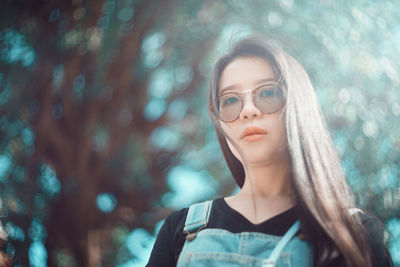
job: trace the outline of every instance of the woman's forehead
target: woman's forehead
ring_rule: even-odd
[[[219,93],[221,93],[227,89],[239,89],[243,87],[250,87],[259,85],[261,83],[271,81],[272,83],[275,79],[275,75],[273,69],[271,65],[266,59],[258,57],[241,57],[235,59],[227,65],[223,71],[222,71],[218,86],[219,90]]]

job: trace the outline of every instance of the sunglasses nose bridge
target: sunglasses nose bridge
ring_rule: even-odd
[[[244,119],[246,119],[250,117],[257,117],[261,115],[262,113],[258,107],[256,105],[254,99],[254,90],[247,90],[246,94],[242,93],[240,96],[242,104],[241,110],[237,116],[238,117]]]
[[[244,108],[247,103],[249,103],[255,106],[254,99],[254,90],[249,89],[249,90],[242,91],[239,96],[242,103],[242,109]]]

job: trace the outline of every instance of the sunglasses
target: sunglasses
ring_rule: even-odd
[[[237,119],[242,111],[244,104],[244,93],[252,90],[252,99],[254,104],[262,113],[269,114],[279,111],[285,102],[285,98],[282,91],[278,84],[273,84],[269,84],[263,85],[254,89],[251,89],[239,92],[228,92],[218,96],[217,101],[217,108],[215,109],[211,107],[216,113],[219,119],[225,122],[231,122]]]

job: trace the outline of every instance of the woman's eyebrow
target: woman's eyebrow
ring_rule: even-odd
[[[219,92],[219,95],[222,95],[224,91],[226,91],[236,88],[234,87],[238,87],[235,85],[232,85],[228,86],[223,89]]]
[[[255,82],[255,86],[256,85],[263,83],[268,83],[266,82],[271,83],[275,82],[277,81],[273,78],[266,78],[259,80]]]
[[[265,78],[255,81],[255,86],[256,86],[262,83],[266,83],[269,82],[267,83],[275,82],[275,79],[273,78]],[[224,94],[222,93],[228,90],[231,90],[237,87],[237,85],[230,85],[228,86],[223,88],[219,93],[219,95],[220,95]]]

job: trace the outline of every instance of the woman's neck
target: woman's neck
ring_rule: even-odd
[[[246,171],[245,183],[239,193],[233,196],[225,198],[227,204],[236,210],[253,223],[260,223],[294,206],[296,204],[291,179],[291,170],[290,165],[280,161],[280,164],[260,165],[249,165],[249,167]]]
[[[261,222],[292,207],[296,204],[295,196],[292,183],[292,177],[290,158],[289,153],[277,153],[273,159],[272,158],[267,162],[248,162],[245,171],[245,179],[244,184],[239,193],[233,196],[225,198],[226,202],[253,223]]]
[[[281,160],[270,163],[259,164],[249,163],[248,167],[245,171],[245,181],[243,186],[239,193],[246,195],[250,194],[256,199],[268,199],[276,197],[291,197],[294,195],[293,191],[291,175],[292,175],[290,163],[288,159],[284,159],[286,160]]]

